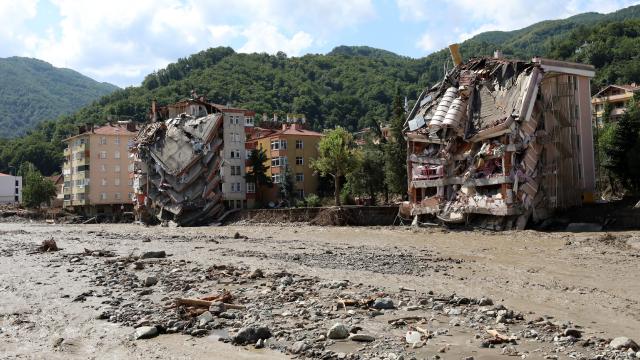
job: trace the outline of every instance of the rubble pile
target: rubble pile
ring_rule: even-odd
[[[73,297],[73,301],[86,301],[88,297],[100,298],[101,305],[96,318],[133,327],[131,340],[140,340],[168,333],[177,333],[197,337],[207,336],[231,344],[259,349],[266,348],[304,358],[335,359],[387,359],[436,358],[435,353],[450,353],[454,356],[476,354],[491,356],[502,354],[522,357],[533,356],[554,359],[566,356],[577,359],[630,359],[637,346],[631,339],[618,338],[613,340],[587,336],[582,328],[572,323],[537,316],[533,317],[508,309],[486,297],[474,299],[452,294],[436,294],[432,291],[404,288],[393,290],[353,283],[347,280],[327,280],[285,271],[268,271],[233,265],[217,264],[204,268],[188,261],[156,256],[132,255],[102,260],[92,252],[70,265],[87,270],[94,289]],[[158,255],[163,251],[150,252]]]
[[[222,202],[220,167],[222,162],[221,149],[223,144],[222,129],[223,117],[222,113],[214,113],[199,117],[184,113],[162,122],[152,122],[143,127],[135,139],[132,155],[134,159],[134,188],[136,195],[136,210],[142,215],[146,215],[161,221],[173,221],[179,225],[190,225],[213,222],[218,219],[224,208]],[[143,221],[150,222],[149,217],[141,216]]]
[[[460,64],[449,71],[441,82],[423,91],[408,117],[405,134],[408,142],[408,162],[410,202],[404,203],[401,210],[405,215],[434,215],[443,221],[452,223],[468,221],[468,214],[481,214],[499,218],[495,228],[524,228],[530,217],[537,221],[548,216],[552,209],[579,205],[586,180],[581,178],[584,166],[580,146],[581,116],[577,111],[579,77],[571,74],[588,74],[584,77],[588,85],[589,68],[580,64],[558,63],[545,59],[534,59],[531,63],[500,58],[476,58]]]

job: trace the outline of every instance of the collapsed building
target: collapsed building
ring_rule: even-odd
[[[463,63],[454,47],[452,53],[456,66],[447,73],[442,81],[422,92],[405,122],[405,135],[407,140],[408,190],[410,201],[403,203],[400,211],[417,219],[432,215],[445,222],[456,223],[469,221],[473,218],[482,218],[487,226],[498,229],[511,228],[524,228],[529,220],[539,221],[549,216],[554,209],[576,206],[592,199],[595,185],[594,159],[590,102],[590,79],[595,75],[594,66],[539,58],[527,62],[496,57],[475,58]]]
[[[212,223],[222,218],[226,210],[246,207],[245,157],[245,126],[253,126],[253,112],[210,103],[201,98],[186,100],[158,109],[154,101],[152,108],[152,121],[144,126],[135,138],[131,155],[134,159],[134,175],[135,209],[138,216],[143,222],[162,221],[172,221],[181,226]]]

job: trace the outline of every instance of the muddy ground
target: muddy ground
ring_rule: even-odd
[[[402,227],[318,227],[288,224],[187,228],[146,227],[135,225],[53,225],[32,222],[0,223],[0,358],[85,359],[157,358],[162,359],[266,359],[299,358],[462,359],[472,356],[476,359],[503,358],[507,355],[552,359],[633,358],[632,351],[611,351],[609,339],[622,336],[640,340],[640,232],[572,233],[451,231]],[[203,320],[190,317],[206,311],[172,306],[175,297],[199,298],[225,290],[232,292],[234,304],[245,306],[245,310],[230,310]],[[267,326],[271,335],[260,350],[251,343],[232,345],[239,329],[257,325]],[[372,342],[326,339],[327,330],[338,322],[353,333],[370,335]],[[134,326],[155,326],[164,334],[145,340],[133,340]],[[45,239],[54,239],[61,251],[41,253],[34,249]],[[406,345],[405,334],[419,327],[424,332],[415,346]],[[148,251],[166,251],[165,258],[137,259]],[[393,308],[382,310],[377,302],[391,300]],[[492,330],[511,339],[500,341],[486,331]]]

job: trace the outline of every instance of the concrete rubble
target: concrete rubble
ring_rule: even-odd
[[[579,109],[583,100],[581,86],[588,85],[594,69],[590,66],[535,58],[530,62],[493,58],[474,58],[451,69],[440,83],[423,91],[409,115],[405,127],[408,149],[408,168],[410,201],[402,205],[401,212],[407,216],[434,216],[447,223],[463,223],[469,220],[469,214],[481,215],[495,222],[496,229],[507,228],[523,228],[531,217],[537,222],[548,216],[554,209],[580,205],[593,187],[593,149],[590,122],[585,126],[584,114]]]
[[[203,116],[193,116],[185,113],[162,122],[152,122],[143,127],[135,139],[132,154],[134,158],[134,188],[136,195],[136,209],[142,216],[142,221],[149,222],[155,218],[161,221],[172,221],[182,226],[209,223],[213,222],[221,216],[224,209],[220,187],[220,167],[222,162],[221,151],[223,144],[222,134],[223,114],[214,112]]]

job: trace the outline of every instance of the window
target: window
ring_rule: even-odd
[[[287,141],[285,140],[272,140],[271,143],[271,150],[286,150],[287,148]]]
[[[107,185],[107,181],[104,177],[101,181],[101,185],[104,186],[106,186]]]
[[[115,165],[114,167],[114,171],[118,173],[119,171],[120,173],[120,165]]]
[[[84,179],[77,179],[79,180],[75,180],[75,187],[79,188],[83,188],[84,186]]]
[[[106,200],[107,198],[107,194],[103,192],[101,193],[100,194],[100,199],[102,200]]]
[[[116,144],[120,144],[120,139],[119,135],[116,135],[115,138],[114,143]]]
[[[104,136],[103,135],[100,139],[100,142],[98,142],[102,145],[108,144],[107,143],[107,138]]]
[[[115,178],[114,181],[114,185],[116,186],[120,186],[120,178]]]
[[[296,158],[296,165],[302,165],[304,164],[303,157],[299,156],[297,157]]]
[[[115,151],[114,156],[115,159],[120,159],[120,153],[119,151]]]
[[[240,192],[241,190],[241,184],[239,183],[231,183],[231,192]]]
[[[302,189],[298,189],[296,190],[297,196],[299,199],[303,199],[304,197],[304,190]]]
[[[241,167],[239,166],[231,166],[231,176],[240,176],[241,174]]]
[[[296,182],[303,182],[304,180],[304,174],[302,173],[296,173],[295,179],[296,177]]]
[[[232,159],[240,159],[240,151],[238,150],[231,150],[230,157]]]
[[[237,133],[232,133],[231,135],[232,137],[232,141],[235,142],[239,142],[240,140],[240,135]]]
[[[117,200],[120,200],[121,198],[121,194],[118,192],[114,194],[114,198]]]
[[[282,175],[280,174],[276,174],[272,175],[272,181],[274,184],[278,184],[282,183]]]
[[[241,207],[242,209],[242,201],[240,200],[236,200],[236,208],[240,209]]]
[[[246,184],[247,188],[247,193],[255,193],[255,183],[249,182]]]
[[[128,182],[128,186],[133,186],[133,181],[134,183],[133,179],[129,179]]]
[[[99,158],[102,159],[106,159],[107,157],[107,153],[106,151],[103,151],[99,152]]]
[[[101,167],[101,172],[106,172],[106,165],[102,164]]]
[[[303,149],[303,140],[296,140],[296,149]]]
[[[249,160],[251,156],[251,155],[254,150],[249,150],[245,152],[246,156],[246,159]]]
[[[245,117],[245,126],[253,126],[254,124],[254,119],[251,117]]]
[[[287,157],[274,157],[273,159],[272,157],[271,166],[274,167],[279,167],[288,165],[288,161]]]

